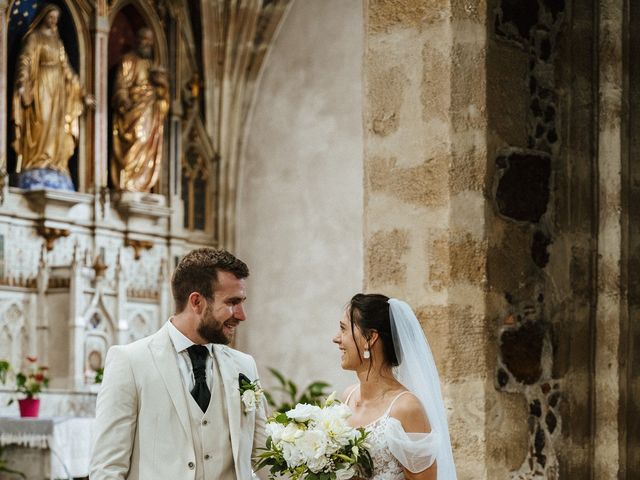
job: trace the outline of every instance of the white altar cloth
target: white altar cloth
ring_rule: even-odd
[[[94,418],[72,417],[35,418],[0,417],[0,446],[17,445],[29,448],[48,449],[50,453],[49,475],[51,479],[63,479],[88,476],[91,451],[94,438]]]

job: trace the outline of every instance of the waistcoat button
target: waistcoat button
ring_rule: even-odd
[[[205,425],[209,424],[208,423],[208,420],[204,419],[206,420],[203,420],[202,424]]]
[[[205,454],[204,459],[205,457],[205,461],[206,460],[210,459],[210,455],[209,454]]]
[[[193,468],[194,470],[195,466],[194,462],[189,462],[188,464],[188,468],[192,470]]]

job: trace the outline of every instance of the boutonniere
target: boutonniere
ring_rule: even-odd
[[[239,377],[239,389],[242,402],[244,406],[244,413],[245,415],[250,412],[255,411],[257,405],[262,399],[264,392],[260,386],[258,380],[252,381],[246,376],[240,372]]]

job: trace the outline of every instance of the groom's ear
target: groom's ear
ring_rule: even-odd
[[[188,303],[189,307],[193,310],[193,312],[197,314],[201,314],[204,310],[206,306],[206,302],[204,298],[200,293],[196,292],[192,292],[188,298]]]

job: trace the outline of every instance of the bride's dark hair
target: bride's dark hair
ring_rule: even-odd
[[[350,299],[348,310],[352,333],[355,337],[354,329],[354,325],[358,327],[367,341],[370,337],[372,331],[376,331],[378,334],[383,347],[384,363],[396,367],[398,363],[393,342],[391,330],[388,297],[381,294],[366,294],[358,293]],[[356,343],[357,352],[362,362],[359,348]]]

